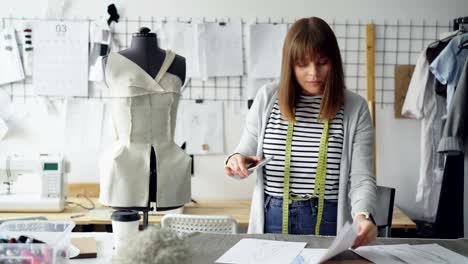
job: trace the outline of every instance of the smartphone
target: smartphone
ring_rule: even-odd
[[[256,166],[250,167],[249,166],[248,171],[252,172],[259,168],[263,167],[264,166],[271,160],[272,160],[273,156],[268,156],[270,157],[267,157],[255,165]]]

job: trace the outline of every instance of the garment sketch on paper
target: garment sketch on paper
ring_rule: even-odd
[[[182,127],[178,128],[179,136],[186,139],[187,143],[187,153],[197,155],[219,154],[224,153],[224,126],[223,113],[224,107],[223,102],[204,101],[203,103],[189,102],[185,102],[183,106]],[[179,133],[181,129],[183,133]]]

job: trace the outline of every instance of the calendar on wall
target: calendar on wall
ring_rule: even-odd
[[[89,31],[89,22],[57,21],[39,21],[34,25],[33,34],[34,43],[33,72],[33,78],[34,90],[36,95],[52,96],[88,96],[88,53]]]

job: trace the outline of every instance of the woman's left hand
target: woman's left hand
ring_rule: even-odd
[[[357,226],[357,228],[358,232],[357,237],[352,247],[354,249],[360,246],[366,245],[375,240],[377,236],[377,227],[368,219],[363,215],[357,215],[354,221]]]

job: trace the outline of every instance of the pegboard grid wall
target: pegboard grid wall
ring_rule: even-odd
[[[451,22],[441,23],[437,21],[433,23],[419,22],[400,23],[398,20],[394,22],[373,23],[372,21],[339,21],[333,20],[328,22],[336,34],[343,59],[347,89],[352,89],[366,98],[366,24],[371,23],[376,24],[376,52],[375,56],[376,96],[376,104],[382,106],[387,104],[394,105],[394,65],[399,64],[415,64],[418,55],[429,43],[438,39],[441,32],[451,31]],[[243,55],[244,75],[236,77],[220,77],[210,78],[206,81],[195,79],[188,79],[183,90],[182,99],[189,100],[199,99],[220,101],[239,101],[248,99],[246,93],[248,73],[247,62],[248,47],[246,38],[249,24],[254,23],[284,23],[290,26],[293,22],[282,19],[276,20],[269,18],[264,21],[257,19],[253,21],[242,20]],[[115,27],[115,39],[119,42],[120,48],[125,49],[130,45],[133,32],[137,31],[142,25],[153,29],[158,28],[158,24],[173,21],[190,23],[201,22],[229,22],[230,18],[167,18],[153,17],[144,19],[140,17],[136,19],[123,18]],[[18,100],[26,102],[28,98],[34,98],[32,78],[27,78],[20,82],[0,86],[10,97],[13,102]],[[17,31],[21,31],[26,23],[30,23],[42,19],[30,18],[7,17],[1,19],[1,28],[14,27]],[[106,99],[103,84],[89,83],[89,96],[82,99]],[[65,19],[65,21],[79,21],[92,22],[92,19]]]

